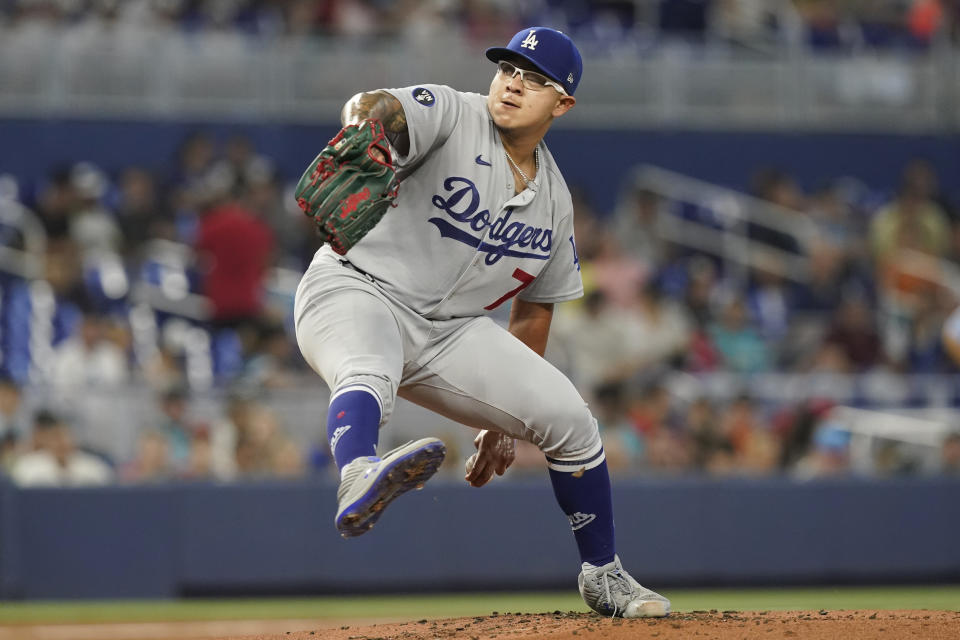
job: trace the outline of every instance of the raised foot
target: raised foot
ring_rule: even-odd
[[[391,451],[380,460],[362,460],[356,468],[351,469],[345,474],[339,494],[340,506],[336,520],[336,526],[344,538],[359,536],[371,529],[387,506],[396,498],[412,489],[420,490],[442,464],[446,451],[444,444],[436,438],[428,438],[408,443]]]

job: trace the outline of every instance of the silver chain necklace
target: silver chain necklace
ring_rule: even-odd
[[[533,185],[533,181],[527,177],[525,173],[514,160],[509,153],[504,149],[505,154],[512,165],[515,168],[522,178],[527,186]],[[535,170],[539,173],[539,151],[538,147],[535,147],[534,155],[535,157]]]

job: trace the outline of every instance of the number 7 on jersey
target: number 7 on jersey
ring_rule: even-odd
[[[508,300],[519,294],[523,289],[527,287],[535,280],[536,276],[528,273],[518,268],[517,267],[511,276],[522,283],[519,286],[508,292],[492,303],[483,309],[490,311],[494,310]]]

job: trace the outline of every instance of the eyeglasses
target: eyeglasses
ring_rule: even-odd
[[[545,89],[548,85],[554,88],[563,95],[568,95],[564,88],[558,83],[538,72],[519,68],[509,62],[501,60],[498,64],[499,73],[508,78],[512,78],[519,74],[523,85],[527,90],[538,91]]]

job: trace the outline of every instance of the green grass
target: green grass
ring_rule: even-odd
[[[575,590],[571,593],[457,594],[345,597],[287,598],[215,600],[63,602],[0,603],[0,623],[21,622],[77,622],[239,619],[314,618],[398,618],[450,617],[489,614],[493,611],[520,611],[587,610]]]
[[[587,611],[576,590],[554,593],[502,593],[381,596],[213,600],[45,602],[0,602],[0,623],[58,623],[301,618],[385,618],[410,619],[486,615],[494,611],[507,612]],[[710,590],[665,589],[663,593],[672,599],[674,611],[716,610],[923,609],[960,610],[960,586],[938,586],[934,587],[892,587]]]

